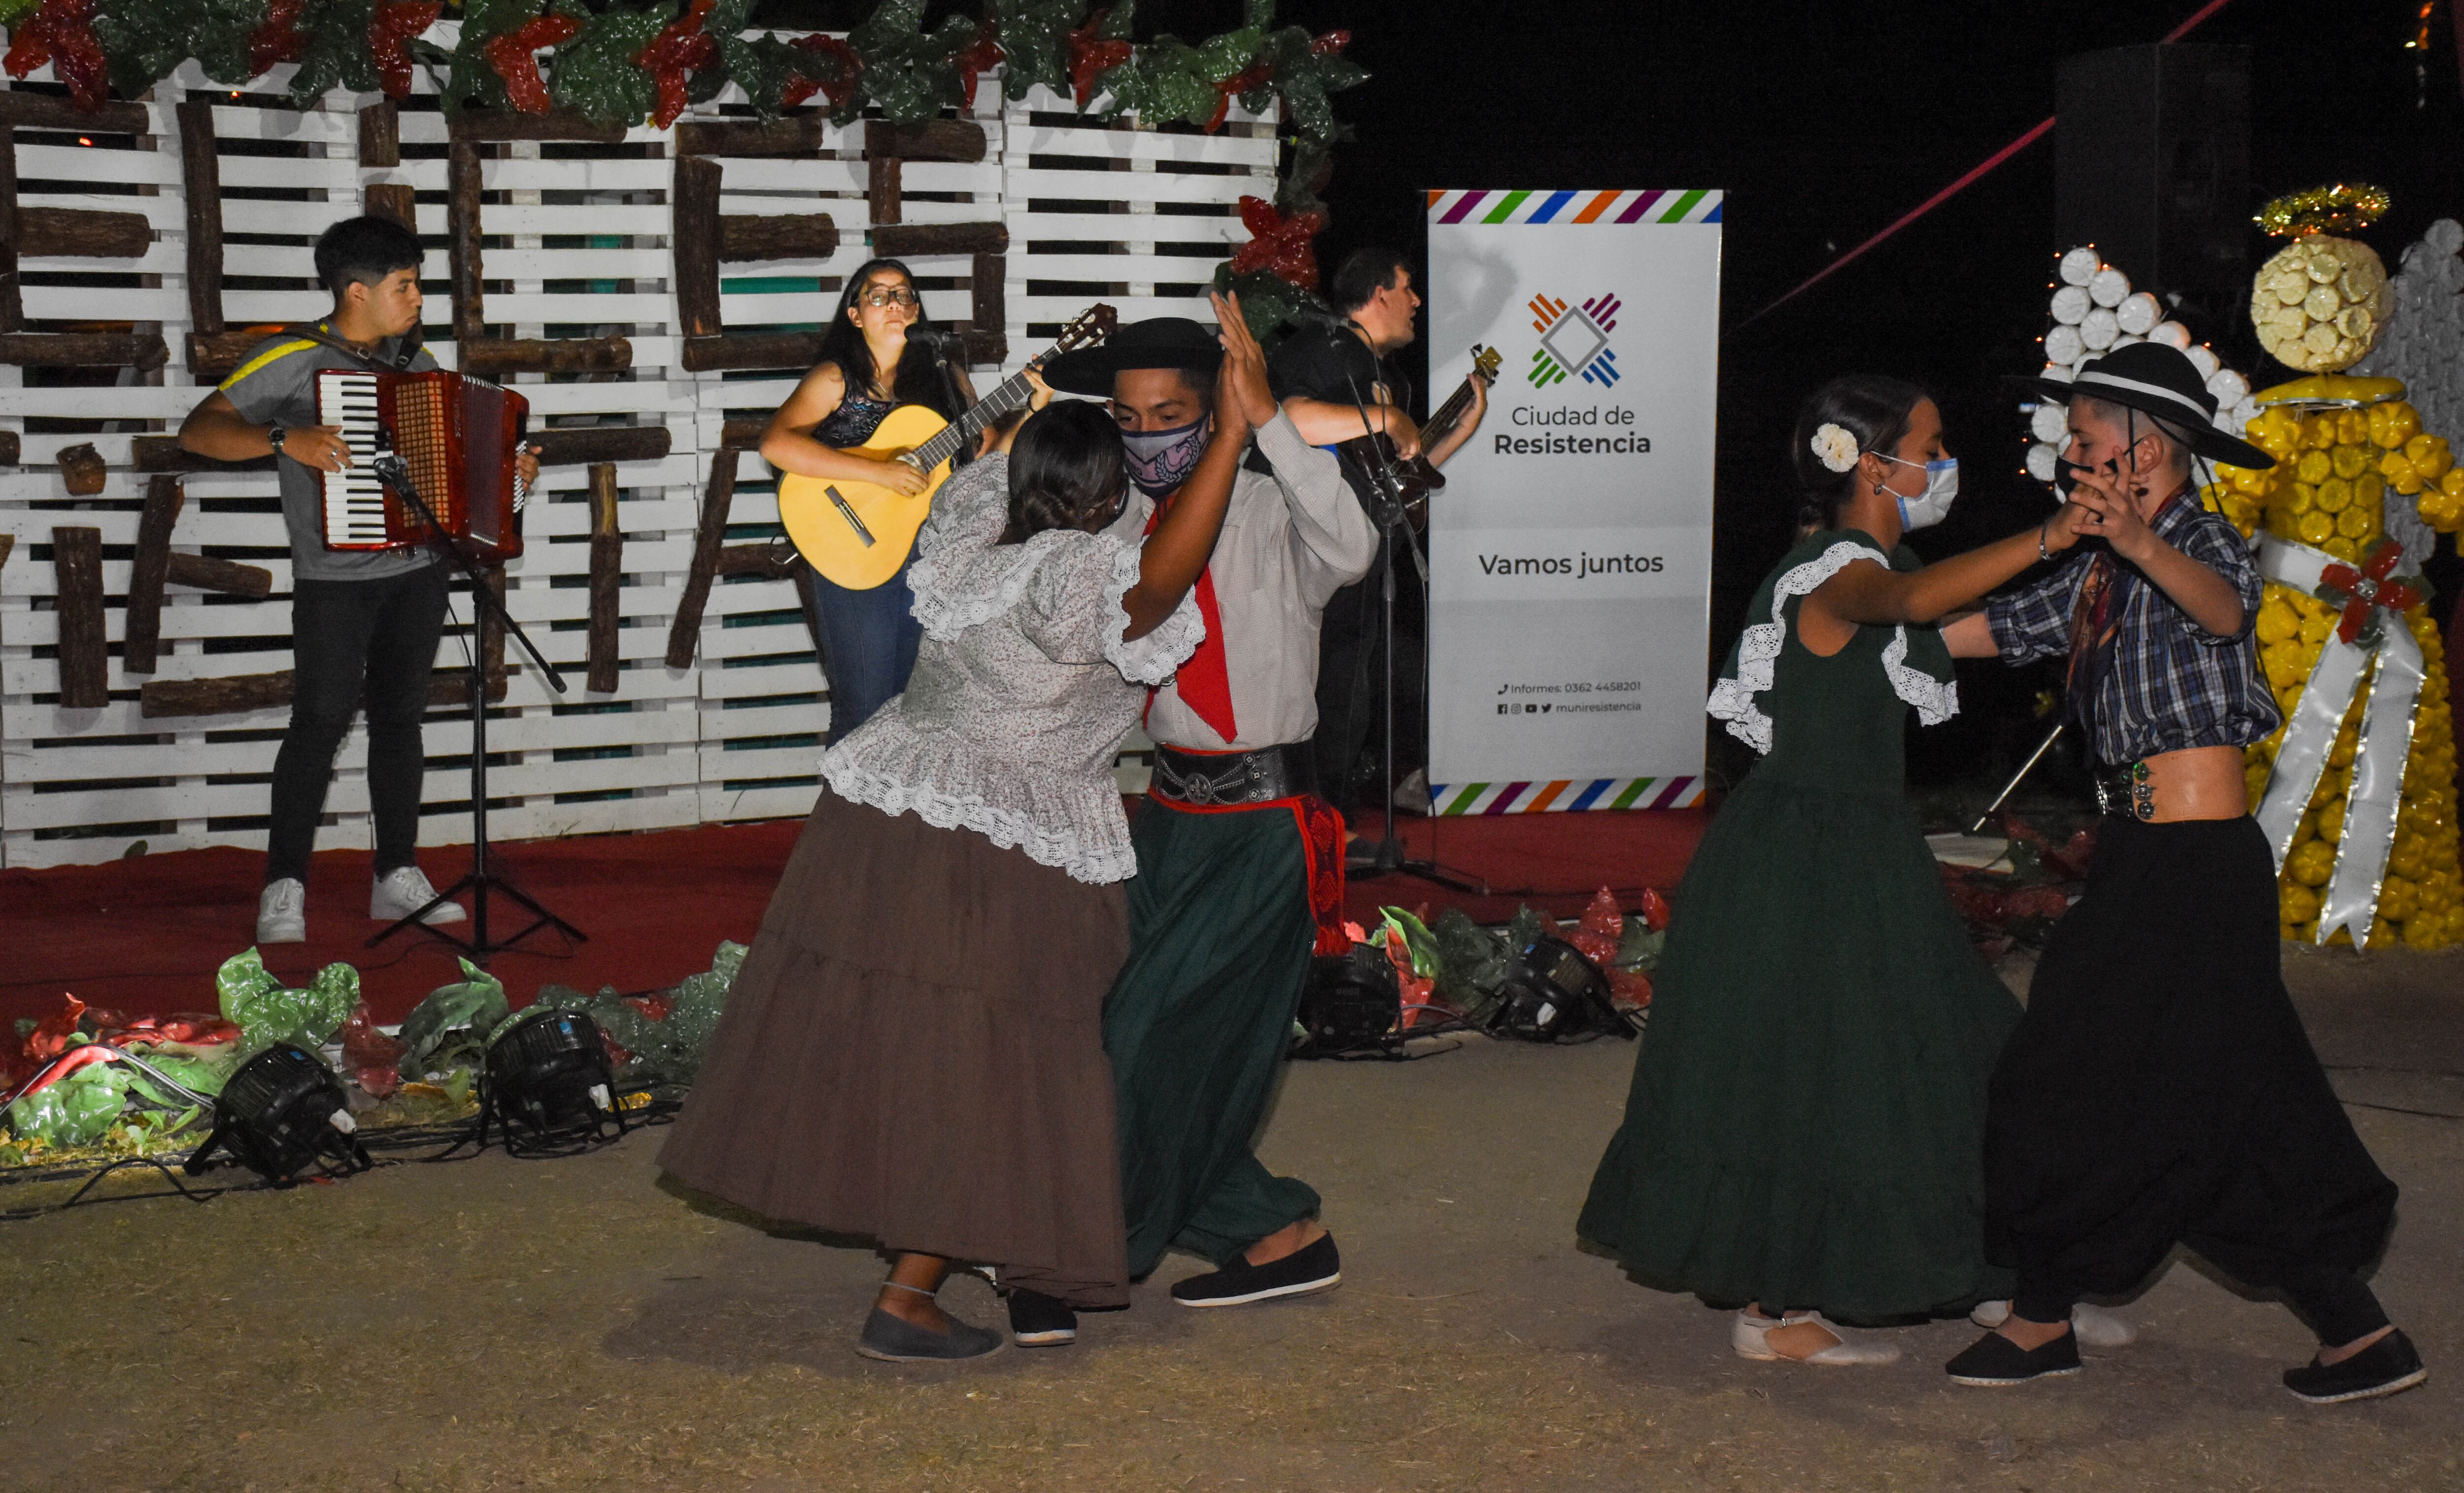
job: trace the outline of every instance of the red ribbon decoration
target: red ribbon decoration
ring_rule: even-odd
[[[251,33],[249,40],[251,76],[259,76],[280,63],[298,60],[309,39],[296,28],[306,0],[271,0],[266,20]]]
[[[1068,66],[1077,108],[1085,111],[1093,97],[1097,77],[1106,70],[1129,62],[1133,51],[1127,40],[1098,39],[1095,33],[1106,18],[1107,11],[1099,10],[1090,14],[1084,25],[1068,33],[1070,58]]]
[[[1273,79],[1272,68],[1260,61],[1215,84],[1218,99],[1215,110],[1203,127],[1206,133],[1214,133],[1226,119],[1230,105],[1236,96],[1262,87]]]
[[[1240,216],[1252,237],[1236,251],[1231,261],[1231,274],[1236,276],[1267,268],[1286,281],[1304,289],[1315,290],[1320,276],[1310,243],[1326,225],[1323,213],[1304,211],[1287,218],[1264,198],[1243,195],[1239,201]]]
[[[108,99],[108,61],[92,27],[95,0],[44,0],[39,9],[13,28],[11,47],[1,64],[11,77],[22,78],[47,64],[54,65],[55,77],[69,89],[75,106],[84,111],[98,111]]]
[[[544,78],[539,72],[535,54],[541,49],[569,39],[581,32],[581,22],[566,15],[543,15],[488,42],[483,50],[487,60],[502,80],[509,99],[517,111],[536,115],[548,113],[552,104]]]
[[[710,68],[718,61],[718,40],[702,31],[703,23],[715,0],[693,0],[678,19],[662,30],[632,60],[652,74],[657,93],[651,122],[661,129],[669,128],[688,105],[688,81],[691,72]]]
[[[379,6],[369,28],[368,43],[384,94],[397,99],[408,97],[412,86],[412,62],[407,43],[434,24],[442,11],[442,0],[409,0]]]
[[[961,76],[965,111],[971,113],[975,107],[979,75],[999,65],[1005,59],[1006,54],[998,41],[998,29],[995,23],[987,22],[970,46],[957,55],[953,62]]]
[[[2387,580],[2402,560],[2402,546],[2392,539],[2382,539],[2374,546],[2359,569],[2337,561],[2321,568],[2321,585],[2345,597],[2336,636],[2347,646],[2356,642],[2369,623],[2371,610],[2382,607],[2401,615],[2426,599],[2418,586]]]
[[[783,89],[781,103],[782,108],[801,104],[818,91],[824,95],[834,111],[845,107],[856,95],[859,78],[864,66],[861,56],[843,39],[816,33],[790,43],[791,47],[837,61],[835,76],[824,77],[796,73]]]

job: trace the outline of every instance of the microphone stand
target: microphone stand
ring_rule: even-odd
[[[1444,866],[1436,859],[1437,804],[1431,803],[1429,858],[1409,858],[1395,827],[1395,797],[1397,785],[1396,689],[1396,563],[1397,551],[1410,554],[1426,595],[1428,565],[1400,497],[1401,484],[1396,470],[1371,438],[1352,450],[1359,454],[1361,474],[1375,495],[1369,515],[1380,530],[1384,552],[1381,573],[1381,635],[1385,678],[1382,756],[1383,836],[1376,842],[1349,847],[1346,872],[1370,878],[1398,871],[1466,895],[1490,895],[1488,883]],[[1425,646],[1422,651],[1422,707],[1425,719],[1429,682],[1429,662]],[[1357,386],[1353,393],[1366,432],[1375,435]]]
[[[473,832],[472,870],[424,905],[367,939],[364,946],[373,948],[407,929],[414,929],[452,947],[483,969],[495,953],[517,945],[533,933],[551,926],[579,943],[588,936],[491,868],[487,788],[487,649],[473,647],[468,670],[472,720],[472,795]],[[382,483],[411,506],[430,529],[437,551],[447,557],[469,582],[474,601],[473,644],[484,638],[485,618],[511,635],[557,694],[568,692],[562,674],[542,657],[486,580],[479,566],[456,545],[411,478],[407,462],[397,453],[386,450],[376,457],[371,467]],[[493,890],[534,913],[533,922],[505,939],[491,940],[488,897]],[[422,922],[428,913],[466,891],[473,892],[472,933],[468,939]]]

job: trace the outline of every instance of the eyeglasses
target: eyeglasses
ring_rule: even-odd
[[[875,289],[865,292],[860,297],[861,303],[870,308],[879,309],[893,305],[912,308],[919,305],[919,297],[913,290],[905,288]]]

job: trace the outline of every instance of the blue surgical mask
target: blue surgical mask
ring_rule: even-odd
[[[1127,470],[1132,481],[1151,497],[1159,498],[1180,487],[1197,466],[1206,447],[1209,422],[1203,418],[1187,426],[1160,431],[1122,431]]]
[[[1943,457],[1923,464],[1926,476],[1925,487],[1921,494],[1913,498],[1900,494],[1883,484],[1880,490],[1895,498],[1899,506],[1903,531],[1912,531],[1938,524],[1947,516],[1958,490],[1958,462],[1956,458]],[[1884,460],[1903,465],[1918,465],[1876,450]]]

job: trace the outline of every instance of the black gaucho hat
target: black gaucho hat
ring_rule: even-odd
[[[2218,403],[2185,352],[2162,342],[2144,341],[2114,350],[2080,365],[2070,383],[2038,377],[2011,380],[2042,397],[2065,405],[2075,392],[2163,418],[2182,433],[2194,453],[2233,467],[2263,470],[2275,466],[2275,458],[2260,449],[2216,428],[2213,424]]]
[[[1043,365],[1042,376],[1057,391],[1110,399],[1115,374],[1127,370],[1156,368],[1209,372],[1219,367],[1223,353],[1215,328],[1191,318],[1153,318],[1122,325],[1103,343],[1060,354]]]

